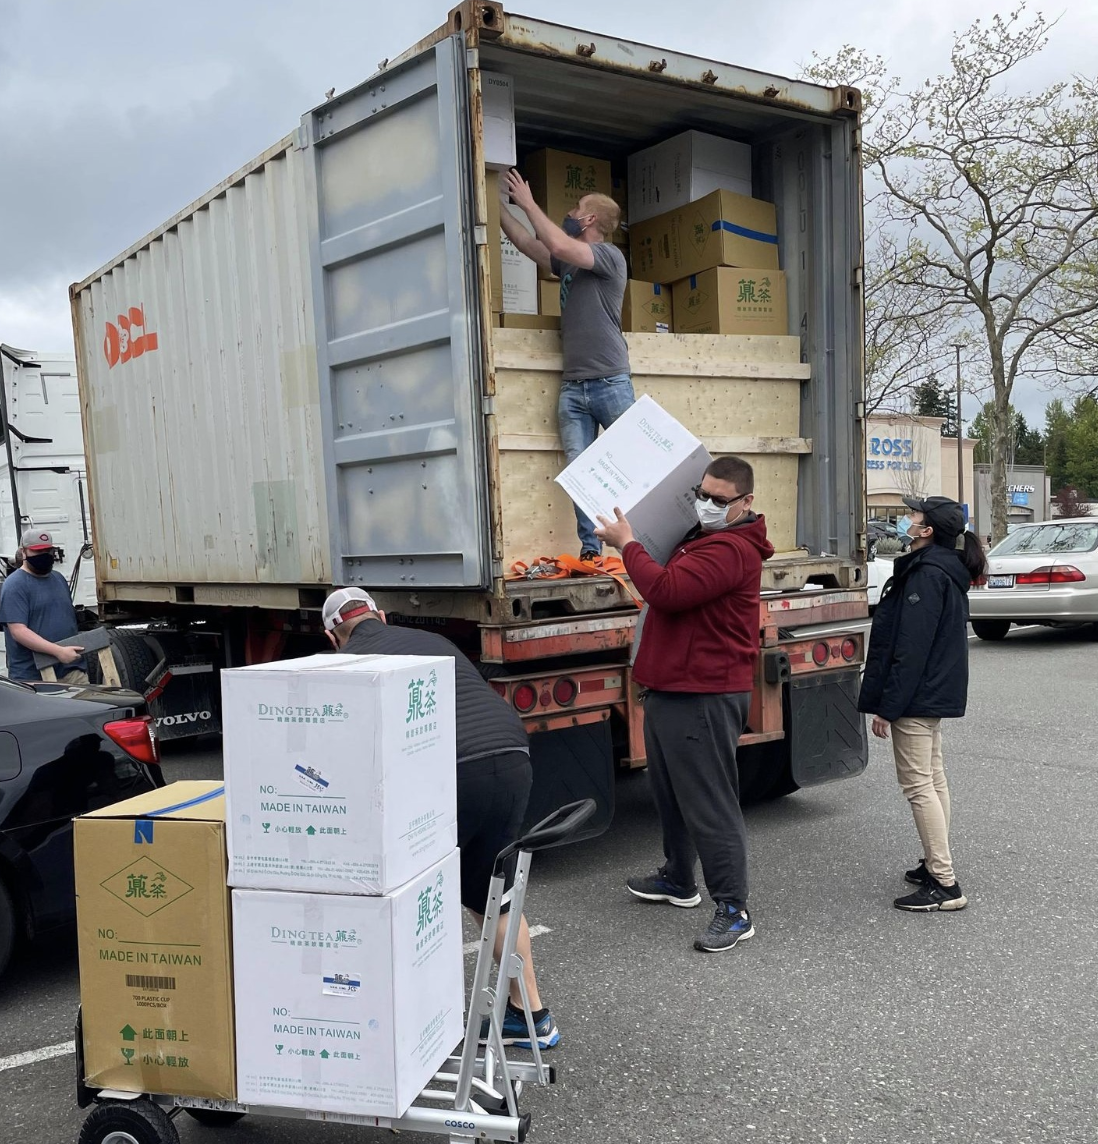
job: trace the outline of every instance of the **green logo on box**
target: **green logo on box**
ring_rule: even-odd
[[[142,857],[122,869],[100,884],[102,888],[136,911],[148,917],[190,893],[194,887],[148,857]]]
[[[416,937],[420,936],[441,920],[443,907],[443,890],[444,878],[441,872],[437,875],[435,885],[426,887],[418,896],[418,909],[416,929]]]
[[[426,681],[422,679],[412,679],[408,685],[408,706],[405,724],[417,722],[430,717],[437,709],[436,693],[437,687],[437,672],[432,669]]]
[[[342,703],[328,703],[315,706],[293,705],[270,705],[260,702],[257,706],[257,718],[261,721],[272,721],[280,723],[298,723],[323,724],[346,721],[350,716],[350,712]]]

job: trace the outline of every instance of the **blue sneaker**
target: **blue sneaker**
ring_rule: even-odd
[[[732,948],[739,942],[754,936],[754,929],[747,910],[733,911],[728,903],[719,902],[716,907],[714,917],[704,933],[694,941],[694,948],[699,951],[712,952],[721,952]]]
[[[524,1013],[507,1001],[502,1028],[503,1045],[524,1049],[531,1049],[531,1043]],[[560,1042],[560,1035],[550,1011],[545,1009],[541,1018],[535,1022],[535,1031],[537,1035],[539,1049],[544,1050],[555,1047]],[[482,1023],[479,1043],[487,1043],[490,1024],[486,1018]]]
[[[700,904],[701,897],[696,888],[680,887],[668,880],[661,869],[653,876],[631,877],[627,879],[627,889],[636,897],[646,901],[657,902],[664,902],[683,908],[693,908]]]

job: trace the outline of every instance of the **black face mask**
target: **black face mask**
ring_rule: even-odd
[[[56,556],[52,553],[46,553],[38,555],[26,556],[26,560],[31,569],[36,573],[40,575],[44,575],[50,572],[53,568],[56,561]]]

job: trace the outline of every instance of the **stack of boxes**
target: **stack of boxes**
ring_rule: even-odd
[[[234,961],[238,1100],[247,1103],[386,1117],[401,1116],[462,1037],[463,979],[456,816],[454,667],[450,657],[323,656],[223,672],[224,745]]]

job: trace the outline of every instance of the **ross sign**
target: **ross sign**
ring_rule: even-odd
[[[889,438],[876,436],[868,439],[869,458],[866,463],[867,470],[920,471],[924,468],[922,461],[912,459],[914,452],[914,442],[912,438]],[[876,460],[879,456],[888,460]]]

